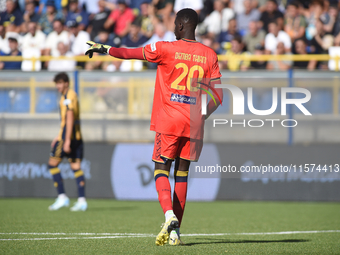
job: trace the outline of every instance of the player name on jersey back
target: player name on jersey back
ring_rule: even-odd
[[[197,63],[201,63],[205,64],[207,60],[208,59],[204,56],[197,55],[193,55],[189,53],[176,52],[175,55],[175,59],[190,61],[197,62]]]

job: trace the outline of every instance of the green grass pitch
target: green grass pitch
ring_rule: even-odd
[[[89,209],[85,212],[71,212],[66,208],[53,212],[48,211],[48,205],[52,204],[54,199],[0,199],[0,254],[340,254],[340,203],[275,202],[244,202],[220,201],[207,203],[199,202],[188,202],[181,229],[182,239],[186,245],[174,247],[167,245],[159,247],[154,244],[155,236],[159,231],[164,218],[158,202],[124,201],[93,199],[88,200]],[[339,230],[331,232],[325,230]],[[294,231],[307,231],[301,233]],[[313,233],[308,231],[318,231]],[[215,235],[220,233],[224,235]]]

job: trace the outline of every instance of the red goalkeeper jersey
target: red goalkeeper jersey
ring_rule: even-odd
[[[143,49],[144,58],[150,62],[158,63],[150,129],[159,133],[195,139],[203,139],[204,116],[201,113],[201,102],[200,97],[202,93],[202,89],[197,89],[191,82],[193,78],[200,78],[219,79],[221,76],[219,69],[217,55],[212,49],[196,41],[183,39],[173,42],[158,42],[147,45]]]

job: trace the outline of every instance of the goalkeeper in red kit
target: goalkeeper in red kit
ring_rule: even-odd
[[[155,163],[154,177],[159,201],[165,215],[165,223],[156,238],[156,245],[163,245],[169,240],[169,245],[178,245],[182,244],[179,230],[183,215],[186,200],[188,175],[190,162],[198,160],[203,146],[203,131],[205,117],[215,111],[219,104],[212,100],[208,103],[206,116],[201,114],[200,99],[204,89],[198,89],[199,81],[195,85],[191,82],[196,79],[209,80],[210,89],[219,83],[221,75],[219,69],[217,55],[212,49],[200,43],[195,40],[195,31],[198,21],[198,14],[193,9],[183,9],[177,13],[175,21],[175,34],[177,41],[173,42],[157,42],[143,47],[131,49],[123,48],[116,48],[92,42],[86,42],[91,46],[86,53],[91,58],[94,52],[109,54],[114,57],[122,59],[135,59],[144,60],[158,64],[150,129],[156,132],[154,148],[152,159]],[[168,179],[171,165],[175,160],[175,187],[172,201],[170,184]],[[223,97],[222,89],[216,89],[217,96],[221,101]]]

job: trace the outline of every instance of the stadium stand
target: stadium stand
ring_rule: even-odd
[[[42,70],[55,71],[70,71],[82,69],[89,71],[101,70],[110,72],[154,69],[155,65],[139,62],[120,61],[102,56],[98,56],[90,62],[81,52],[88,47],[81,42],[90,38],[95,41],[117,47],[124,46],[135,47],[159,40],[173,40],[173,20],[179,8],[193,8],[199,13],[200,25],[196,32],[197,40],[212,48],[219,54],[220,68],[227,71],[243,71],[255,69],[286,70],[290,68],[302,70],[327,70],[329,66],[333,70],[339,70],[339,61],[331,60],[329,54],[336,60],[340,45],[340,3],[336,0],[315,0],[311,1],[295,0],[282,1],[268,0],[244,0],[240,1],[226,0],[187,1],[173,0],[97,0],[93,1],[79,0],[49,0],[39,1],[29,0],[23,1],[9,0],[3,5],[0,17],[0,68],[8,70],[38,71]],[[53,99],[53,94],[36,92],[37,109],[32,110],[28,99],[30,95],[21,91],[14,99],[8,100],[8,86],[1,86],[0,91],[2,96],[0,112],[24,112],[28,111],[47,112],[55,110],[52,106],[45,103]],[[333,111],[334,106],[326,104],[316,104],[319,99],[329,103],[332,96],[328,90],[316,90],[315,98],[311,102],[314,113],[328,113]],[[260,97],[257,107],[266,107],[270,104],[265,94]],[[217,111],[228,111],[230,106],[223,106]],[[44,101],[41,95],[45,95],[48,100]],[[28,84],[22,85],[27,88],[32,86]],[[21,106],[13,106],[14,102]],[[64,59],[58,60],[61,55]]]

